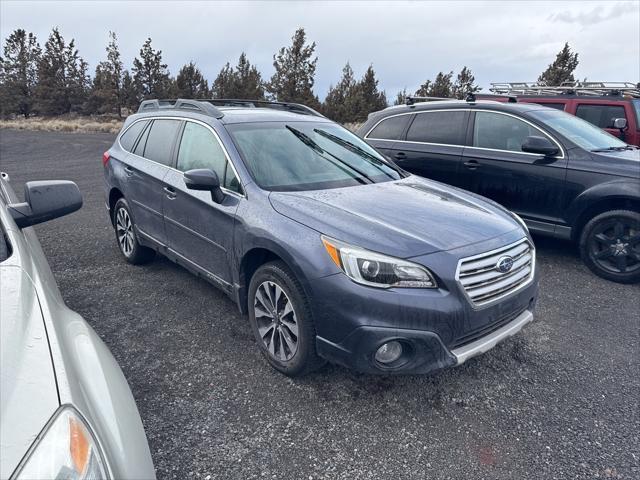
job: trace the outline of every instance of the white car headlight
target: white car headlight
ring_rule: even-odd
[[[321,236],[322,241],[329,255],[336,265],[350,278],[357,283],[382,288],[400,287],[407,288],[437,288],[437,284],[432,274],[423,266],[401,259],[384,255],[353,246],[327,237]]]
[[[14,480],[38,480],[42,479],[71,480],[89,480],[108,479],[107,468],[94,437],[88,426],[75,409],[69,406],[63,406],[57,413],[46,429],[41,435],[28,457],[16,476]]]

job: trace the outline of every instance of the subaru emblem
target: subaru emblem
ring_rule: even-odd
[[[506,273],[510,271],[512,269],[514,261],[512,257],[508,256],[504,256],[499,258],[495,266],[496,270],[502,273]]]

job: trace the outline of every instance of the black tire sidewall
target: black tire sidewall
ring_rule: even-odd
[[[154,255],[153,250],[143,246],[138,242],[135,225],[135,221],[128,203],[124,198],[120,198],[116,203],[113,210],[113,217],[112,221],[117,244],[119,250],[122,255],[129,263],[136,264],[147,263]],[[119,242],[116,224],[117,212],[121,209],[126,210],[133,227],[133,249],[130,256],[125,255]]]
[[[579,242],[580,255],[583,261],[591,271],[602,278],[619,283],[635,283],[640,281],[640,269],[634,272],[624,273],[618,273],[609,271],[603,268],[591,258],[589,247],[591,236],[600,223],[622,217],[640,223],[640,213],[629,210],[612,210],[600,214],[591,219],[582,230]]]
[[[304,291],[288,268],[281,262],[271,262],[262,266],[256,271],[251,280],[248,293],[248,309],[251,328],[259,348],[267,360],[274,368],[288,376],[296,376],[301,375],[316,367],[315,334],[311,313]],[[298,342],[297,351],[289,361],[282,361],[271,356],[258,331],[253,304],[257,288],[265,281],[270,281],[275,283],[284,290],[295,310],[298,323]]]

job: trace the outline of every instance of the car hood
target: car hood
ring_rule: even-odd
[[[33,283],[26,273],[16,265],[0,265],[0,361],[2,367],[0,374],[0,456],[0,478],[9,478],[35,439],[59,406],[55,376],[42,314]]]
[[[522,227],[502,208],[494,203],[467,192],[415,176],[411,176],[401,180],[358,186],[317,191],[289,192],[272,192],[269,199],[277,212],[328,236],[375,251],[403,258],[457,248],[499,236]]]

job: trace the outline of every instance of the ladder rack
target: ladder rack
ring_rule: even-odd
[[[503,95],[571,95],[594,96],[616,96],[636,98],[640,98],[640,83],[624,82],[574,81],[576,82],[564,82],[558,86],[550,86],[543,82],[499,82],[491,83],[489,90],[493,93]]]

